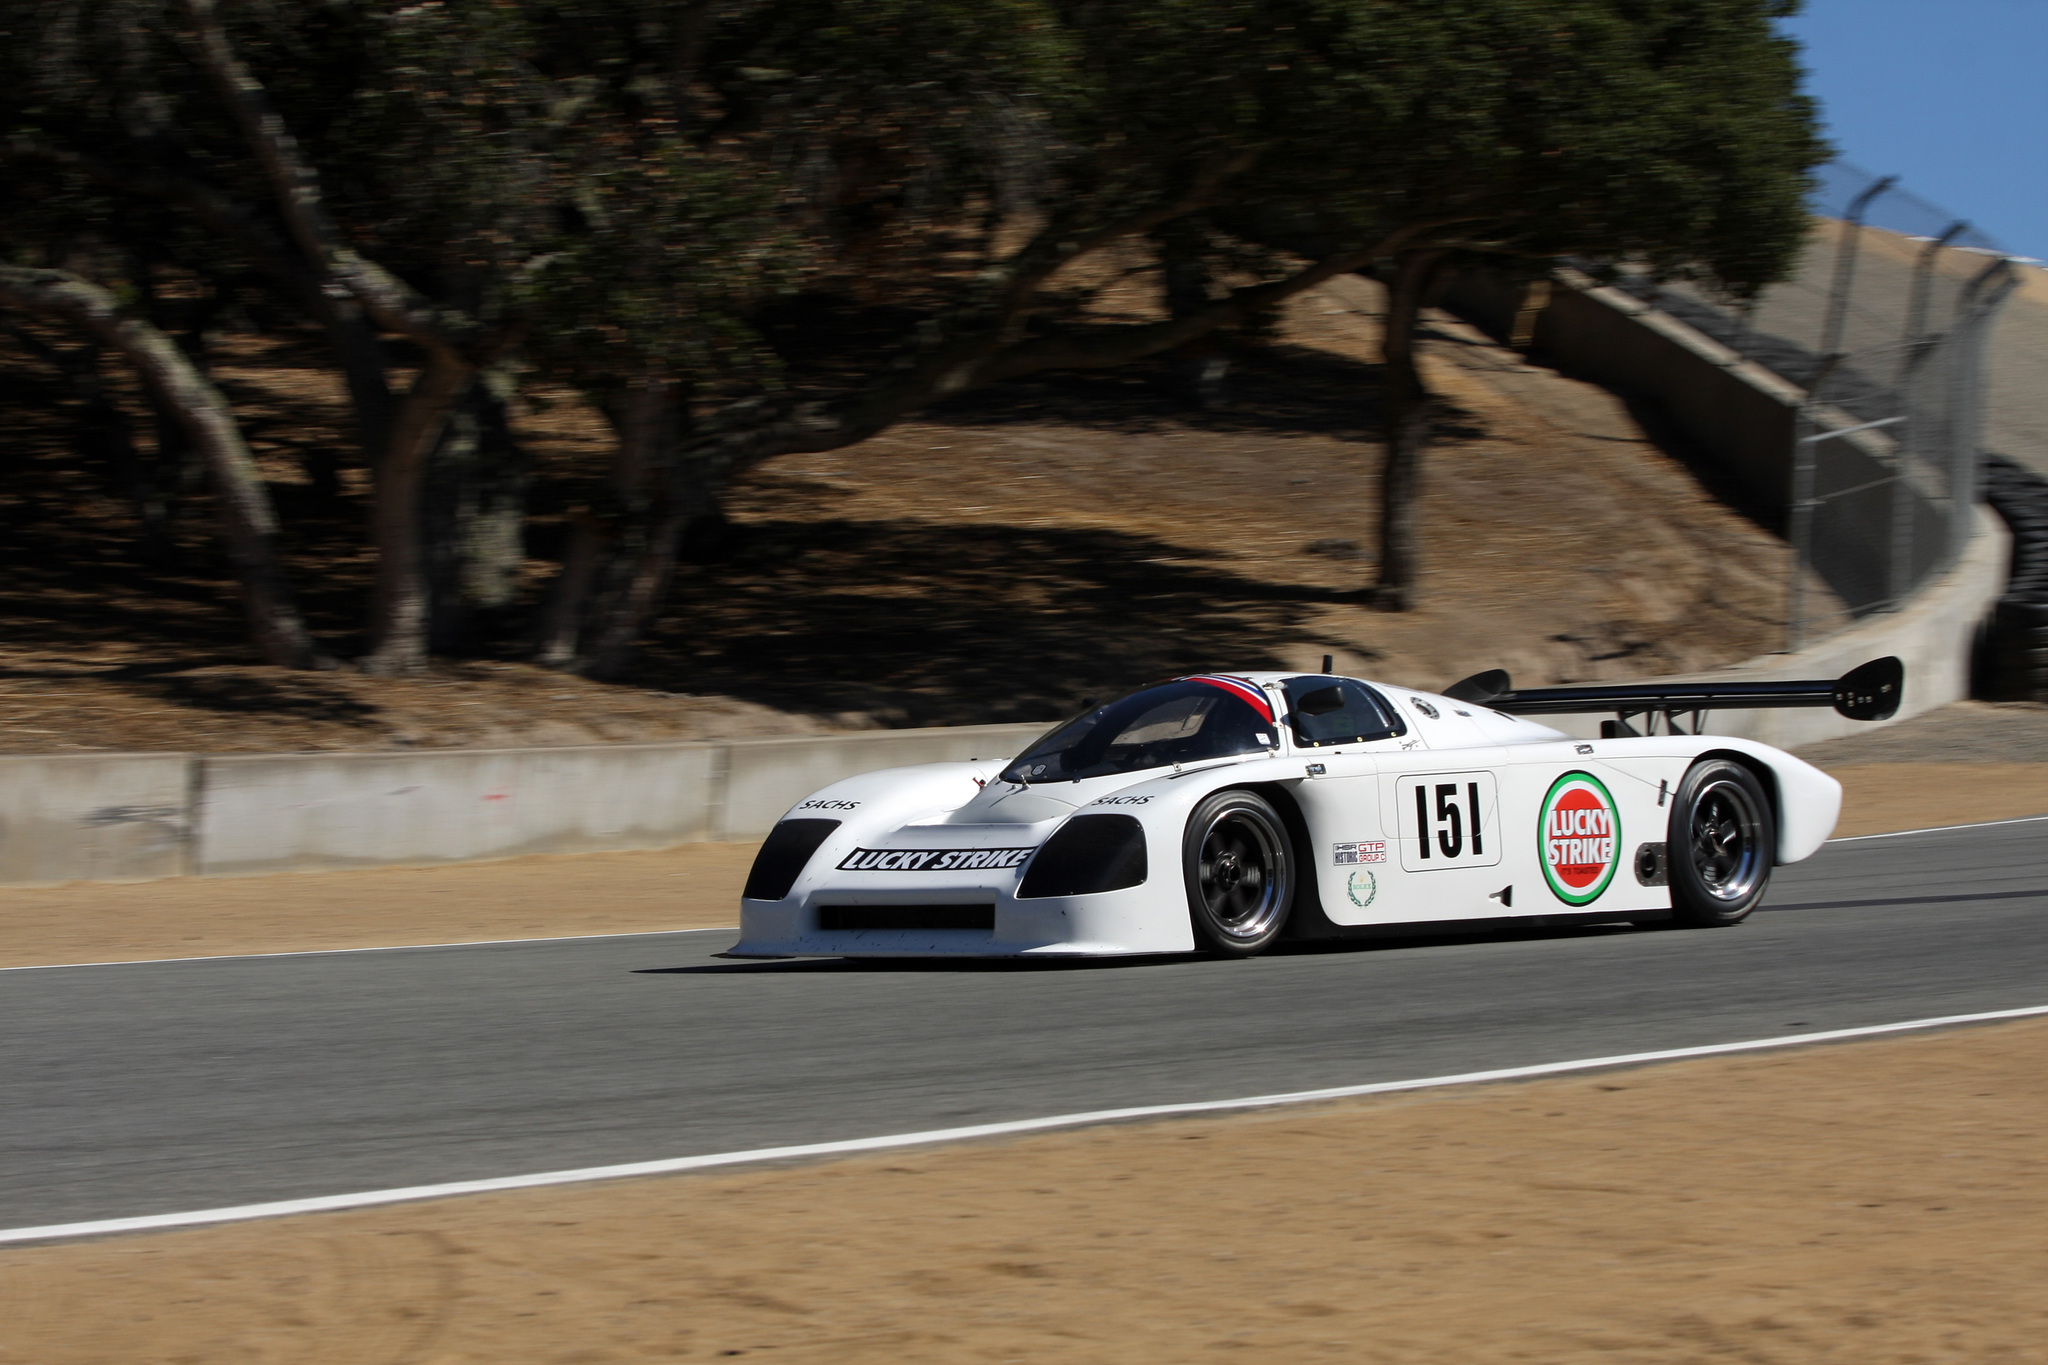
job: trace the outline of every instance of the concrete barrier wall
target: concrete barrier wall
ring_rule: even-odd
[[[1011,757],[1045,730],[1044,724],[1009,724],[752,741],[483,750],[207,756],[178,754],[0,757],[0,886],[86,880],[143,880],[186,874],[222,876],[389,865],[423,865],[524,855],[660,848],[693,841],[758,838],[796,801],[821,786],[864,771],[932,762]]]
[[[202,875],[239,875],[285,870],[444,862],[520,855],[660,847],[714,837],[727,746],[659,744],[506,750],[220,756],[200,759],[193,870]]]
[[[1559,270],[1547,304],[1535,319],[1531,345],[1574,374],[1654,399],[1700,448],[1750,510],[1784,528],[1791,502],[1791,459],[1802,393],[1796,386],[1652,306],[1575,271]],[[2011,536],[1995,515],[1975,508],[1972,536],[1954,566],[1919,590],[1902,610],[1879,614],[1796,654],[1771,654],[1704,677],[1734,682],[1834,677],[1871,658],[1894,653],[1906,664],[1907,684],[1898,720],[1969,695],[1969,664],[1977,631],[2005,589]],[[1825,710],[1727,711],[1710,716],[1707,729],[1791,748],[1868,729]],[[1883,594],[1885,544],[1839,534],[1822,538],[1826,554],[1814,568],[1855,608]],[[1475,271],[1457,277],[1445,295],[1445,306],[1498,337],[1510,334],[1522,302],[1522,286],[1495,271]],[[1830,444],[1828,459],[1816,473],[1816,494],[1868,485],[1888,473],[1882,453],[1851,437]],[[1890,499],[1881,489],[1857,505],[1837,498],[1830,513],[1839,518],[1889,518]],[[1597,736],[1600,717],[1566,717],[1558,728]]]
[[[141,880],[189,872],[192,756],[179,754],[0,757],[0,885],[84,879]]]
[[[1649,305],[1573,271],[1561,269],[1547,305],[1536,317],[1531,347],[1587,380],[1640,393],[1656,400],[1713,461],[1754,510],[1782,521],[1790,504],[1790,465],[1801,391],[1782,378]],[[1521,303],[1521,287],[1501,274],[1483,271],[1460,275],[1445,293],[1444,306],[1496,336],[1507,337]]]
[[[718,837],[732,839],[762,837],[789,807],[812,791],[848,776],[883,768],[942,762],[1013,757],[1050,727],[1041,724],[939,728],[732,744],[726,747],[730,758]]]
[[[1902,610],[1874,615],[1852,627],[1797,652],[1764,655],[1728,669],[1684,676],[1686,681],[1766,681],[1834,678],[1867,661],[1888,655],[1898,656],[1905,665],[1904,697],[1893,723],[1970,696],[1970,664],[1977,633],[2006,587],[2012,539],[2003,521],[1987,508],[1974,508],[1973,534],[1953,567],[1926,585]],[[1785,749],[1873,730],[1872,724],[1849,720],[1826,708],[1761,710],[1727,710],[1709,714],[1706,732],[1751,738]],[[1544,717],[1544,723],[1590,738],[1599,735],[1600,716]]]

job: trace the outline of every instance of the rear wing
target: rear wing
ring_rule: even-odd
[[[1899,658],[1888,656],[1864,664],[1835,680],[1616,684],[1515,690],[1506,671],[1497,669],[1473,675],[1446,689],[1443,695],[1515,715],[1615,713],[1616,720],[1602,723],[1604,737],[1656,732],[1655,719],[1662,715],[1667,733],[1682,733],[1677,717],[1690,713],[1693,734],[1698,734],[1708,712],[1718,709],[1830,707],[1847,718],[1862,721],[1885,721],[1896,713],[1902,697],[1904,670]],[[1638,731],[1631,722],[1643,717],[1644,728]]]

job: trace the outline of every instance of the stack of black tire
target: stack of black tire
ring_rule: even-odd
[[[2009,590],[1998,601],[1984,631],[1976,662],[1976,696],[1988,700],[2048,702],[2048,480],[2002,457],[1986,455],[1983,470],[1984,497],[2009,526],[2014,540]]]

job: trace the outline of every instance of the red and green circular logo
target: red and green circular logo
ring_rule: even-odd
[[[1552,891],[1561,901],[1574,906],[1588,904],[1600,897],[1612,880],[1619,860],[1621,833],[1616,803],[1603,784],[1587,772],[1570,772],[1557,779],[1546,794],[1539,813],[1539,842],[1544,874]]]

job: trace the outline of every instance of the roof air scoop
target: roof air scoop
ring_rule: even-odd
[[[1512,690],[1511,675],[1505,669],[1491,669],[1474,674],[1446,688],[1441,694],[1451,699],[1476,704],[1484,704]]]

